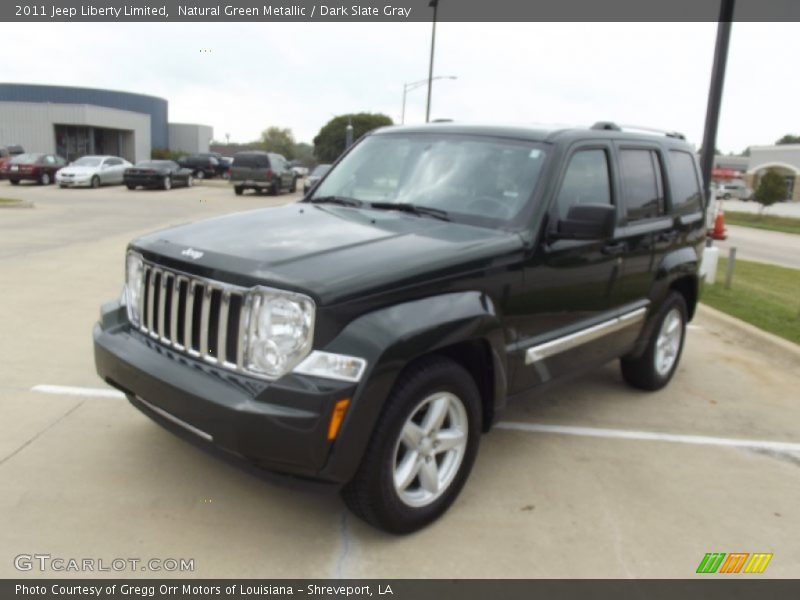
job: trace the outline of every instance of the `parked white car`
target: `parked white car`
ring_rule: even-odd
[[[72,187],[91,187],[96,188],[102,185],[122,184],[125,169],[132,166],[131,162],[116,156],[105,156],[92,155],[82,157],[56,172],[56,182],[61,188]]]

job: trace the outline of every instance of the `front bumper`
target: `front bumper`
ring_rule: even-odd
[[[199,443],[211,444],[270,470],[337,483],[344,483],[325,471],[333,443],[327,440],[328,427],[334,404],[340,399],[353,397],[356,384],[291,374],[273,383],[234,373],[172,351],[130,327],[124,305],[116,301],[103,306],[100,322],[93,328],[96,371],[106,382],[126,393],[133,404],[153,419],[168,427],[193,434]]]
[[[67,179],[65,178],[59,178],[57,175],[56,180],[57,185],[64,187],[90,187],[91,183],[91,178],[82,179],[72,178]]]

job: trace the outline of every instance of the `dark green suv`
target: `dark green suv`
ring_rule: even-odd
[[[283,191],[295,192],[297,185],[297,175],[290,167],[288,161],[282,156],[278,154],[259,151],[242,151],[234,155],[230,171],[230,181],[233,185],[236,195],[240,195],[249,188],[257,193],[269,193],[276,196]]]
[[[301,202],[186,225],[136,239],[128,249],[124,297],[105,305],[94,332],[96,368],[105,381],[125,392],[134,405],[161,424],[271,470],[339,484],[348,507],[368,522],[392,532],[410,532],[436,519],[453,502],[467,479],[482,436],[508,402],[517,401],[552,383],[620,358],[623,378],[638,389],[655,390],[667,385],[678,365],[687,321],[693,317],[698,296],[698,263],[705,235],[700,177],[693,149],[677,134],[645,135],[626,132],[603,122],[592,128],[547,130],[438,124],[377,129],[352,147]]]

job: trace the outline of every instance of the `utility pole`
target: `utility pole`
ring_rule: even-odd
[[[735,0],[720,0],[720,10],[715,51],[710,84],[702,149],[700,160],[706,201],[706,210],[711,200],[711,179],[713,167],[719,118],[731,29],[731,25],[733,18]]]
[[[431,97],[432,93],[433,69],[434,62],[435,40],[438,4],[439,0],[430,0],[429,7],[433,7],[433,16],[432,31],[430,55],[428,83],[427,97],[426,116],[425,123],[429,122],[430,118]]]

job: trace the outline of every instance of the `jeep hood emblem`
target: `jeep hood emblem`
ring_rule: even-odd
[[[201,251],[195,250],[192,248],[187,248],[181,252],[181,255],[186,256],[194,260],[201,258],[205,254]]]

